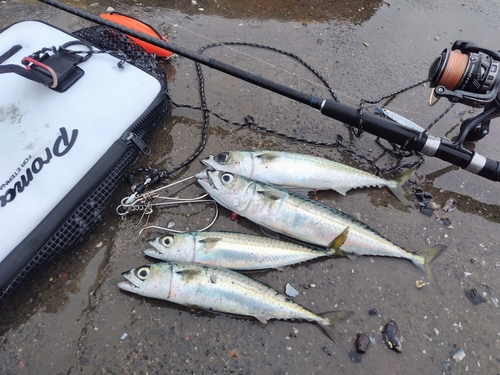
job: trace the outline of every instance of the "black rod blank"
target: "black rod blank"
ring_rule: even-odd
[[[326,116],[345,123],[391,142],[415,151],[421,151],[425,154],[436,157],[494,181],[500,181],[500,163],[458,146],[445,140],[441,139],[436,149],[429,154],[426,146],[428,135],[406,128],[390,120],[379,117],[367,112],[359,113],[357,109],[330,99],[326,100],[307,94],[238,68],[166,41],[159,39],[122,25],[110,21],[55,0],[38,0],[42,2],[92,22],[109,27],[159,47],[165,49],[196,62],[289,98],[317,109]]]

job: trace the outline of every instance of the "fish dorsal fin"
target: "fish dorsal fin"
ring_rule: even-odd
[[[337,250],[341,248],[341,247],[345,242],[347,238],[350,227],[347,227],[342,233],[337,236],[334,240],[329,243],[328,248],[329,249],[333,249]]]
[[[201,240],[199,242],[204,245],[205,248],[209,250],[215,247],[220,240],[221,242],[222,238],[220,237],[208,237]]]
[[[258,190],[257,193],[271,200],[277,201],[278,200],[282,199],[287,193],[283,191],[277,190]]]
[[[273,152],[263,152],[258,154],[255,156],[265,162],[271,162],[274,160],[279,158],[279,155]]]

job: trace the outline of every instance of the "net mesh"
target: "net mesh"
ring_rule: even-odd
[[[35,255],[0,291],[0,302],[19,286],[26,278],[56,255],[83,241],[97,226],[102,219],[105,208],[109,203],[113,193],[124,179],[127,167],[136,159],[139,149],[134,146],[127,150],[120,160],[111,171],[70,215]],[[146,113],[128,128],[142,139],[146,139],[154,127],[161,122],[168,111],[169,105],[166,90],[166,76],[165,72],[154,56],[149,54],[139,45],[116,30],[101,26],[96,26],[83,29],[73,33],[76,37],[86,40],[97,47],[120,59],[125,60],[147,72],[158,79],[162,86],[163,97],[156,105],[152,105]]]

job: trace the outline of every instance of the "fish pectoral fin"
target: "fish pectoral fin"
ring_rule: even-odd
[[[341,248],[341,247],[345,242],[347,238],[350,227],[347,227],[347,228],[332,241],[331,241],[327,247],[329,253],[333,254],[334,253]]]
[[[220,237],[207,237],[200,241],[199,242],[203,244],[206,249],[210,249],[214,248],[217,244],[217,243],[221,241],[223,239]]]
[[[195,277],[201,274],[201,270],[195,269],[185,268],[187,269],[182,269],[178,271],[176,271],[176,273],[186,279]]]
[[[275,200],[276,201],[281,199],[287,195],[287,193],[283,191],[275,190],[258,190],[257,193],[271,200]]]
[[[309,193],[314,191],[314,189],[301,187],[294,186],[288,185],[280,185],[278,186],[285,189],[288,191],[292,192],[296,194],[304,197],[308,197]]]
[[[260,159],[265,162],[271,162],[279,158],[279,155],[277,153],[269,152],[264,152],[256,154],[256,158]]]

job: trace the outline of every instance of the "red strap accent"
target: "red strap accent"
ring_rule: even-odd
[[[50,87],[50,88],[54,88],[57,87],[58,83],[58,79],[56,74],[54,70],[49,66],[37,60],[30,57],[24,57],[21,62],[24,64],[27,70],[31,70],[31,66],[27,63],[30,63],[46,70],[51,74],[53,82],[52,83]]]

